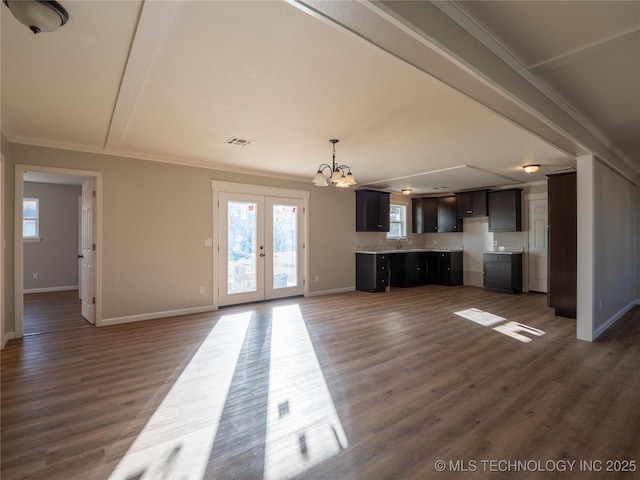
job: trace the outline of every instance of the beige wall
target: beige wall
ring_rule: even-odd
[[[103,175],[103,283],[102,288],[103,318],[108,319],[208,306],[213,303],[212,282],[214,271],[213,248],[204,246],[204,239],[213,237],[211,180],[254,184],[310,191],[309,210],[309,289],[311,294],[331,290],[346,290],[354,287],[355,201],[353,191],[314,187],[309,183],[294,182],[127,158],[7,143],[6,148],[6,187],[3,204],[7,239],[5,285],[6,332],[13,331],[13,306],[14,164],[24,164],[95,171]],[[205,286],[205,295],[199,294],[199,286]]]

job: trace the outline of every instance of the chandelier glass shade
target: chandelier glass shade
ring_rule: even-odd
[[[347,188],[352,185],[356,185],[357,183],[348,165],[337,165],[335,158],[336,154],[335,149],[335,145],[340,140],[336,139],[331,139],[330,142],[333,146],[332,155],[332,163],[331,165],[324,163],[320,165],[312,181],[313,184],[320,187],[324,187],[332,184],[339,188]]]

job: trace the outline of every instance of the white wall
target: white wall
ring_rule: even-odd
[[[594,164],[594,188],[595,192],[594,205],[595,228],[594,249],[594,329],[596,336],[634,304],[637,297],[637,260],[638,253],[637,234],[638,230],[637,219],[638,214],[637,187],[629,181],[609,168],[597,159]]]
[[[253,184],[310,191],[309,212],[309,289],[311,294],[353,289],[355,282],[355,199],[353,190],[313,187],[310,181],[304,183],[126,158],[7,143],[5,156],[7,164],[4,186],[5,233],[8,240],[5,261],[5,331],[13,331],[13,257],[14,205],[13,192],[14,164],[25,164],[102,172],[103,223],[102,292],[103,320],[195,308],[205,308],[213,303],[214,256],[212,247],[204,247],[204,239],[212,238],[213,208],[211,180]],[[205,286],[205,295],[199,293],[199,286]]]

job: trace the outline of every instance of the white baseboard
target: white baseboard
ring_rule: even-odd
[[[348,287],[344,288],[328,290],[313,292],[309,292],[307,296],[309,297],[326,295],[333,294],[350,292],[355,291],[355,287]]]
[[[609,328],[624,315],[632,308],[636,305],[640,305],[640,300],[636,300],[631,302],[625,307],[624,307],[618,312],[614,315],[604,324],[595,330],[594,329],[593,341],[597,338],[605,331]]]
[[[64,291],[79,290],[79,285],[73,285],[71,286],[48,287],[41,288],[23,289],[23,293],[41,293],[45,292]]]
[[[104,319],[102,320],[101,325],[105,326],[121,324],[155,319],[200,313],[210,312],[216,310],[212,304],[207,306],[189,308],[167,311],[150,313]]]
[[[14,339],[15,337],[15,333],[13,332],[7,332],[2,340],[2,344],[1,348],[3,349],[6,345],[8,341]]]

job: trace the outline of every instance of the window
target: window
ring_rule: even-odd
[[[35,239],[39,238],[39,199],[35,198],[23,198],[23,239]]]
[[[390,207],[390,228],[387,234],[386,239],[397,239],[403,236],[406,236],[406,211],[407,209],[405,205],[391,204]]]

